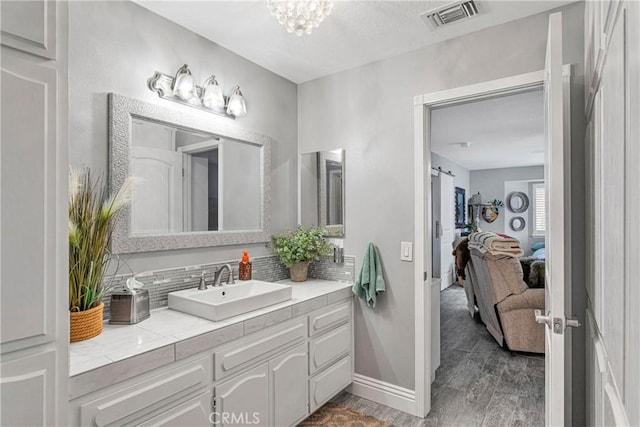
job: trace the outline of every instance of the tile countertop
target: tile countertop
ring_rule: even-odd
[[[70,344],[69,354],[70,358],[69,376],[73,377],[89,371],[204,334],[233,325],[241,331],[240,336],[229,336],[229,341],[275,323],[289,319],[317,309],[350,296],[352,283],[311,279],[298,284],[288,280],[276,282],[293,286],[291,300],[216,322],[166,308],[152,310],[149,318],[135,325],[112,325],[105,322],[103,332],[96,337],[88,340]]]

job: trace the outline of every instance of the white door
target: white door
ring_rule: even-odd
[[[567,321],[565,303],[571,302],[564,296],[570,288],[568,262],[570,235],[565,219],[569,213],[568,168],[566,163],[569,159],[565,152],[569,146],[565,133],[563,90],[562,13],[550,14],[546,55],[544,88],[545,100],[545,126],[546,142],[545,163],[546,221],[546,262],[545,315],[537,314],[536,321],[546,324],[545,333],[545,417],[547,426],[563,426],[570,417],[570,408],[565,409],[565,403],[570,404],[570,399],[564,399],[570,388],[570,371],[565,369],[566,357],[570,356],[569,351],[570,334],[566,333]]]
[[[452,253],[452,245],[454,238],[454,192],[453,177],[446,174],[440,173],[436,176],[432,176],[433,224],[432,222],[433,231],[432,254],[433,278],[441,278],[440,285],[441,290],[445,289],[451,285],[453,281],[453,271],[454,259]]]
[[[285,427],[295,425],[308,415],[308,383],[307,379],[308,365],[308,359],[307,344],[304,344],[269,362],[270,380],[270,409],[271,425]]]
[[[440,173],[440,237],[440,267],[441,289],[445,289],[451,285],[453,281],[453,269],[454,259],[452,253],[452,244],[454,240],[454,229],[455,225],[454,218],[454,192],[453,177],[446,174]]]
[[[439,173],[435,172],[432,172],[431,177],[432,210],[431,220],[432,232],[432,251],[431,255],[432,267],[432,278],[441,278],[441,264],[440,260],[441,244],[441,230],[440,226],[441,222],[441,212],[440,205],[441,201],[440,192],[440,184]]]
[[[131,231],[136,234],[153,234],[183,231],[183,154],[172,150],[134,146],[131,150],[131,175],[140,179],[140,183],[134,186],[131,208]]]
[[[215,426],[249,426],[254,425],[264,426],[269,424],[269,405],[267,397],[269,393],[269,367],[267,362],[250,371],[215,387],[214,420]]]

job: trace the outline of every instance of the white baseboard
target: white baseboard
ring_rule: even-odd
[[[395,409],[415,415],[416,408],[415,397],[415,392],[405,388],[362,375],[354,373],[353,378],[353,382],[349,387],[347,391],[355,395]]]

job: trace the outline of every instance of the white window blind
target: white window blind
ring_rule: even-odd
[[[544,183],[537,183],[533,185],[534,209],[533,215],[534,213],[533,223],[534,221],[534,234],[544,234],[546,229],[546,224],[545,209],[546,203],[545,188]]]

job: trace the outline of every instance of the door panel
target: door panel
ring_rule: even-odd
[[[454,259],[452,253],[452,244],[454,240],[455,221],[454,218],[454,192],[453,177],[446,174],[440,173],[440,217],[441,221],[440,225],[441,229],[440,246],[440,265],[441,289],[444,289],[452,284],[453,278],[453,265]]]
[[[3,410],[0,414],[0,426],[51,426],[56,424],[55,420],[54,401],[51,397],[55,392],[55,351],[50,351],[2,363],[0,367],[0,406]]]
[[[20,1],[16,0],[12,1],[3,0],[0,4],[1,28],[1,38],[2,44],[28,53],[50,59],[56,59],[56,1],[45,0]]]
[[[256,368],[215,387],[216,404],[215,411],[216,415],[215,424],[220,426],[267,425],[269,418],[269,404],[267,398],[269,391],[269,366],[267,362]]]
[[[638,226],[635,217],[638,210],[638,137],[640,130],[637,119],[639,108],[638,96],[640,59],[639,39],[640,5],[632,0],[605,4],[587,3],[591,15],[600,14],[601,19],[587,22],[586,32],[599,36],[603,44],[595,47],[586,46],[587,54],[596,59],[590,80],[594,83],[592,104],[587,104],[587,114],[591,113],[591,120],[587,130],[589,178],[592,197],[587,199],[588,224],[593,224],[587,230],[589,279],[587,286],[589,299],[588,312],[591,333],[587,335],[589,347],[594,349],[587,359],[587,388],[589,425],[639,425],[640,410],[637,404],[640,391],[637,354],[639,349],[638,318],[633,318],[639,294],[636,284],[638,275]]]
[[[2,58],[1,145],[1,238],[2,266],[1,273],[2,289],[1,332],[3,351],[14,350],[53,340],[56,326],[56,314],[49,302],[55,300],[55,257],[48,256],[56,251],[55,228],[50,218],[55,218],[56,200],[56,71],[3,53]],[[27,300],[30,307],[30,313],[26,321],[15,321],[22,318]]]
[[[302,420],[308,414],[307,369],[307,344],[303,344],[277,358],[270,361],[269,366],[271,389],[271,425],[279,427],[291,426]]]
[[[432,243],[431,241],[432,249],[432,277],[437,278],[441,277],[441,231],[441,210],[440,205],[441,201],[440,190],[440,179],[439,174],[431,177],[432,205]]]
[[[602,317],[599,325],[616,384],[623,390],[624,384],[624,331],[625,311],[620,309],[624,306],[625,266],[625,167],[625,98],[624,51],[625,47],[624,38],[625,25],[623,18],[615,27],[612,33],[606,62],[603,69],[600,90],[602,98],[602,139],[607,142],[601,145],[601,176],[600,187],[602,206],[598,216],[602,222],[600,229],[604,231],[601,237],[602,252],[600,278],[606,291],[602,293]]]
[[[562,13],[550,14],[545,67],[544,95],[545,99],[545,130],[546,140],[545,163],[546,221],[546,271],[545,304],[546,318],[536,319],[540,322],[546,321],[545,336],[545,411],[546,425],[552,426],[570,424],[571,407],[565,408],[565,404],[570,405],[570,399],[565,399],[571,383],[570,370],[565,368],[567,364],[566,356],[570,357],[569,336],[565,331],[566,323],[565,294],[570,285],[569,268],[565,269],[565,263],[568,258],[570,238],[568,226],[565,220],[568,213],[569,187],[569,156],[566,156],[570,142],[565,138],[565,106],[564,99],[562,37]]]

